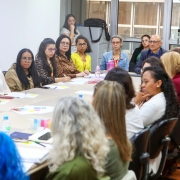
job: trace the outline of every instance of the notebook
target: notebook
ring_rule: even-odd
[[[49,149],[43,148],[33,148],[27,147],[17,146],[17,148],[22,159],[22,161],[28,162],[31,163],[41,163],[45,161],[48,157],[49,153]]]
[[[22,142],[27,141],[28,141],[29,136],[33,135],[31,134],[19,132],[14,131],[16,132],[11,133],[10,136],[14,141],[24,141]]]

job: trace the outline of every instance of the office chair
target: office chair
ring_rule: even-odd
[[[149,151],[150,159],[154,159],[158,157],[161,151],[162,153],[162,157],[160,163],[159,168],[156,174],[149,174],[149,180],[154,180],[158,178],[161,174],[163,170],[166,160],[167,156],[168,148],[170,141],[170,137],[169,137],[176,123],[178,118],[170,118],[172,119],[163,120],[152,125],[150,129],[149,142]]]
[[[140,180],[146,180],[148,176],[148,168],[149,154],[147,153],[148,143],[149,135],[150,131],[149,128],[146,128],[141,131],[133,136],[130,140],[133,146],[133,149],[132,162],[130,162],[129,170],[133,170],[136,175],[137,179]]]

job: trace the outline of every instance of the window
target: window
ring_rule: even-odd
[[[147,34],[151,35],[154,34],[160,34],[162,37],[163,23],[163,14],[164,10],[163,3],[153,2],[121,2],[120,0],[119,5],[119,11],[118,30],[118,34],[123,36],[130,37],[135,37],[140,38],[142,35]]]

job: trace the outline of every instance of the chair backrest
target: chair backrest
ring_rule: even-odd
[[[180,145],[180,117],[179,115],[176,125],[174,127],[170,136],[172,143],[175,143],[176,145]]]
[[[154,159],[154,158],[158,157],[159,153],[160,153],[163,147],[163,146],[161,142],[163,138],[168,137],[169,137],[176,123],[178,118],[170,118],[172,119],[163,120],[159,122],[158,122],[151,126],[150,130],[149,143],[149,149],[150,159]]]
[[[135,173],[138,180],[140,180],[142,175],[143,167],[142,163],[140,161],[140,157],[142,154],[147,152],[148,144],[149,135],[150,131],[149,128],[145,128],[147,129],[144,129],[138,133],[134,135],[131,139],[131,142],[133,146],[133,149],[132,162],[130,162],[130,164],[129,169],[134,171],[134,173]]]

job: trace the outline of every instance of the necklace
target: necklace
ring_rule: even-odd
[[[86,69],[86,54],[82,55],[79,54],[79,52],[77,52],[78,54],[81,58],[83,65],[85,71]]]

